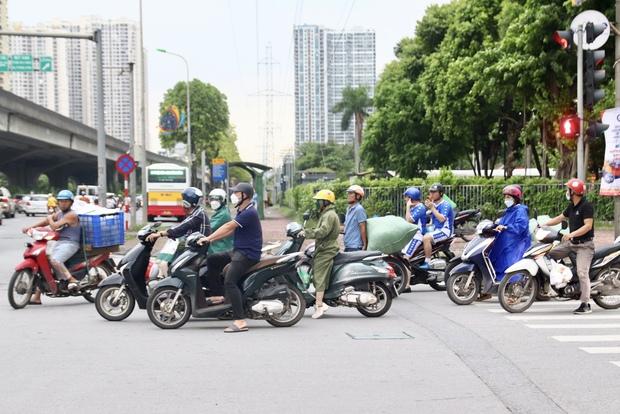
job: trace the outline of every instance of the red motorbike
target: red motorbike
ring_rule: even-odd
[[[37,288],[44,294],[50,297],[82,296],[89,302],[94,303],[94,296],[93,291],[97,289],[100,282],[115,271],[115,265],[110,256],[110,250],[87,253],[81,249],[64,264],[73,276],[81,282],[78,289],[69,289],[68,282],[57,277],[48,259],[47,252],[48,242],[59,238],[59,233],[47,228],[30,229],[27,234],[33,239],[34,243],[26,242],[26,250],[23,255],[24,260],[17,265],[8,285],[8,299],[11,306],[16,309],[22,308],[30,303],[30,298]]]

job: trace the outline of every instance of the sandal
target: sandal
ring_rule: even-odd
[[[247,326],[241,328],[234,324],[233,324],[224,330],[225,333],[230,333],[247,332],[248,330]]]
[[[33,301],[29,301],[29,303],[27,304],[32,305],[42,305],[42,303],[40,300],[39,302]]]

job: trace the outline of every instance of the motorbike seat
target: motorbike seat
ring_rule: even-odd
[[[596,260],[615,252],[620,251],[620,244],[613,244],[615,245],[608,246],[600,249],[596,249],[594,253],[593,260]]]
[[[455,220],[459,218],[462,218],[468,216],[474,215],[480,211],[475,209],[474,209],[471,209],[467,210],[463,210],[458,212],[455,216]]]
[[[281,256],[263,255],[258,263],[257,263],[248,269],[245,274],[248,275],[252,273],[274,264],[283,257]],[[225,275],[230,267],[230,264],[228,264],[223,268],[222,274]]]
[[[354,252],[341,252],[337,254],[334,258],[334,265],[339,265],[352,262],[360,261],[367,257],[376,256],[381,256],[383,253],[379,251],[356,251]]]
[[[75,267],[83,263],[84,261],[84,251],[80,248],[75,254],[68,259],[65,263],[66,268],[70,270],[71,271]]]

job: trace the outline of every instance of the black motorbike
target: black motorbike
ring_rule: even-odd
[[[479,222],[481,217],[481,213],[479,209],[470,209],[456,212],[454,222],[454,234],[456,238],[460,238],[464,241],[468,242],[472,240],[476,233],[476,228]]]
[[[175,329],[184,325],[191,317],[202,319],[209,318],[228,319],[232,317],[232,308],[230,304],[210,304],[199,278],[200,269],[206,264],[208,244],[199,245],[198,240],[203,236],[199,233],[194,233],[187,238],[185,251],[178,256],[171,265],[170,276],[158,282],[146,305],[149,318],[155,325],[163,329]],[[264,319],[270,324],[277,327],[289,327],[295,325],[303,317],[306,306],[306,302],[298,287],[301,283],[295,265],[300,253],[265,258],[248,270],[246,278],[240,283],[247,319]]]

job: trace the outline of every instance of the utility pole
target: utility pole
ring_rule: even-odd
[[[135,121],[134,76],[134,62],[128,62],[129,67],[128,71],[130,87],[129,86],[130,96],[129,102],[130,110],[130,130],[129,153],[135,160],[136,153],[135,148],[136,144],[135,133]],[[136,218],[136,172],[135,169],[131,172],[129,179],[130,207],[130,221],[132,226],[137,225]]]
[[[584,117],[583,80],[584,76],[583,71],[583,40],[584,26],[579,24],[577,32],[578,43],[577,56],[577,113],[579,120],[579,132],[577,146],[577,177],[581,180],[585,180],[584,140]]]
[[[615,237],[620,237],[620,196],[614,196],[614,229]],[[614,67],[615,93],[615,107],[620,107],[620,64],[615,64]],[[620,58],[620,36],[616,35],[614,40],[615,44],[615,60],[617,63]],[[620,0],[616,0],[615,4],[616,18],[616,27],[620,27]]]
[[[141,73],[140,92],[140,108],[141,130],[141,145],[139,145],[139,164],[141,168],[141,177],[142,213],[140,223],[141,224],[145,223],[147,218],[147,177],[146,166],[147,168],[147,158],[146,154],[147,140],[147,127],[148,123],[147,119],[145,101],[145,64],[143,38],[143,17],[142,0],[139,0],[139,27],[140,31],[139,42],[140,69]]]

